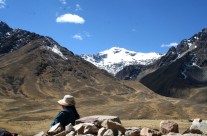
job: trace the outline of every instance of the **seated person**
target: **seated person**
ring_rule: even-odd
[[[64,127],[71,123],[73,125],[75,125],[75,120],[79,119],[80,117],[76,109],[75,105],[75,101],[73,96],[69,95],[65,95],[63,99],[59,100],[58,102],[62,107],[63,110],[59,112],[59,113],[53,121],[50,126],[52,127],[53,126],[58,123],[60,123],[61,124],[63,128],[66,128]]]

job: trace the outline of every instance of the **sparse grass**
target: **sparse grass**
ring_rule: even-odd
[[[160,122],[163,120],[154,120],[142,119],[140,120],[123,120],[121,121],[123,126],[127,127],[125,128],[130,127],[141,127],[141,128],[145,127],[149,128],[158,129],[159,131],[160,127]],[[185,131],[190,127],[191,123],[186,120],[172,120],[175,122],[179,125],[179,133],[183,133]]]
[[[46,132],[49,128],[51,120],[44,120],[40,121],[13,121],[1,122],[0,120],[0,128],[4,128],[9,131],[15,133],[17,133],[23,136],[33,136],[33,135],[38,133],[38,132],[42,131]]]

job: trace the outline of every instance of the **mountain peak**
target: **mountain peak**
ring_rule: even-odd
[[[1,21],[0,22],[0,38],[7,33],[7,32],[12,31],[12,27],[11,29],[5,22]]]
[[[5,54],[11,52],[20,48],[27,44],[33,40],[37,39],[41,37],[40,35],[23,30],[19,29],[12,29],[6,24],[2,23],[2,25],[0,25],[0,40],[1,38],[0,45],[0,55],[3,54]]]
[[[114,75],[121,70],[126,66],[131,65],[135,65],[139,64],[143,65],[147,65],[151,63],[152,63],[159,58],[160,58],[161,55],[157,53],[145,53],[130,51],[126,49],[118,47],[113,47],[109,49],[96,54],[88,55],[81,55],[81,57],[95,65],[100,68],[105,70]]]
[[[132,53],[133,54],[137,52],[127,50],[124,48],[117,47],[113,47],[109,49],[104,51],[100,52],[100,54],[115,54],[119,53],[123,54]]]
[[[1,21],[0,22],[0,26],[8,26],[9,27],[5,22]]]

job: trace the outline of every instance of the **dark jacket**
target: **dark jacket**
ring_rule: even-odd
[[[61,111],[56,117],[53,121],[50,126],[54,126],[56,124],[60,122],[60,123],[63,127],[64,129],[66,125],[67,126],[70,122],[72,125],[75,125],[75,119],[76,121],[75,112],[74,114],[73,110],[69,109],[65,109]]]

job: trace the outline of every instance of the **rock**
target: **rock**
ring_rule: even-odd
[[[64,128],[60,125],[62,124],[58,123],[56,124],[49,129],[47,133],[50,135],[53,135],[58,134],[63,131],[64,131]]]
[[[108,129],[112,129],[114,131],[118,130],[119,131],[123,134],[124,134],[126,130],[125,129],[120,123],[112,121],[113,120],[106,120],[100,125],[103,127],[107,128]]]
[[[115,136],[113,130],[109,129],[107,129],[107,131],[102,135],[105,136]]]
[[[161,121],[160,124],[160,130],[162,134],[167,134],[171,132],[178,133],[179,133],[179,131],[178,124],[173,121],[165,120],[167,121]]]
[[[73,127],[77,133],[78,134],[83,134],[84,132],[84,125],[83,124],[79,124],[77,125],[76,125]]]
[[[77,120],[76,119],[76,124],[85,123],[90,123],[94,124],[98,127],[101,128],[101,125],[103,121],[107,120],[111,120],[115,122],[121,123],[120,119],[118,118],[120,117],[115,116],[101,115],[96,115],[92,116],[89,116],[81,118]]]
[[[159,131],[148,128],[145,127],[141,129],[143,130],[140,131],[140,135],[143,136],[161,136],[161,133]]]
[[[192,129],[188,128],[183,134],[203,134],[203,132],[198,129]]]
[[[65,132],[67,133],[71,133],[69,132],[74,131],[74,129],[71,123],[69,125],[65,126]]]
[[[65,136],[75,136],[76,133],[73,131],[72,131]]]
[[[103,127],[98,130],[98,135],[96,136],[103,136],[104,134],[107,130],[107,129]]]
[[[132,127],[130,128],[126,128],[126,130],[125,135],[128,136],[140,136],[140,133],[141,129],[137,127]]]
[[[190,128],[190,133],[195,134],[203,134],[203,132],[197,128]]]
[[[197,134],[205,134],[206,136],[207,132],[207,120],[195,119],[194,120],[192,123],[192,124],[189,129],[190,129],[190,133]]]
[[[141,129],[143,130],[140,131],[140,135],[143,136],[151,136],[152,135],[152,131],[148,128],[145,127]]]
[[[84,134],[97,134],[98,133],[98,129],[94,124],[90,123],[86,123],[82,124],[84,125]]]
[[[98,129],[94,124],[90,123],[80,123],[82,124],[75,125],[74,128],[78,135],[83,134],[97,134],[98,133]]]
[[[51,136],[66,136],[66,132],[64,131],[61,132],[57,134],[53,135]]]

